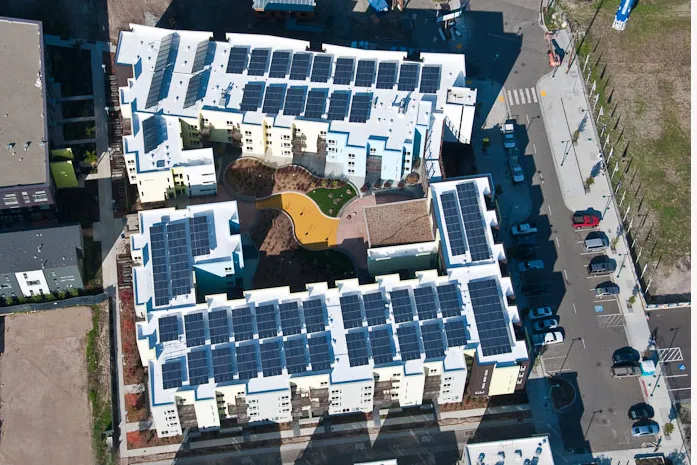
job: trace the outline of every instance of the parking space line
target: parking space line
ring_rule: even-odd
[[[585,341],[583,337],[581,337],[581,340],[583,344],[583,348],[586,349],[586,346]]]
[[[552,214],[551,209],[551,207],[548,203],[548,210],[550,218],[551,218]]]
[[[614,314],[604,315],[597,315],[597,321],[600,328],[606,328],[619,327],[624,326],[624,322],[623,315],[619,313]]]
[[[535,155],[537,153],[535,144],[533,142],[533,151]]]
[[[687,377],[691,375],[687,374],[679,374],[677,375],[670,375],[666,376],[666,375],[662,376],[665,378],[672,378],[683,377]]]
[[[530,120],[528,115],[526,113],[526,120],[528,125],[530,124]]]
[[[567,357],[563,355],[561,356],[543,357],[545,360],[549,360],[560,359],[566,358]]]
[[[573,309],[575,314],[577,314],[577,312],[576,307],[574,302],[572,302]]]
[[[558,237],[555,237],[555,240],[557,248],[560,248],[559,241],[558,242]]]
[[[675,391],[688,390],[692,388],[690,387],[686,387],[682,388],[678,388],[668,389],[668,391]]]
[[[564,269],[564,275],[567,282],[569,281],[568,274],[566,269]]]

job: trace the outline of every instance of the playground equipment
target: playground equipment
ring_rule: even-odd
[[[616,13],[615,18],[613,22],[612,28],[619,31],[623,31],[625,29],[626,23],[629,17],[631,10],[636,2],[636,0],[621,0],[621,2]]]
[[[549,48],[548,52],[549,62],[551,67],[557,67],[561,65],[561,58],[557,52],[553,43],[553,40],[557,38],[556,32],[546,32],[545,37],[548,43],[548,48]]]

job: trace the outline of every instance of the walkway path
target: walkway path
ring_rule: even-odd
[[[304,194],[292,192],[278,194],[256,201],[257,209],[271,208],[284,211],[291,219],[293,223],[295,236],[299,243],[311,250],[324,250],[337,244],[337,231],[339,224],[339,219],[331,218],[323,214],[315,202]]]
[[[617,204],[613,196],[609,176],[602,169],[588,193],[584,190],[583,181],[590,176],[600,159],[600,144],[589,102],[586,95],[577,60],[568,73],[564,73],[566,62],[553,78],[551,73],[540,79],[537,85],[538,90],[544,89],[546,93],[541,93],[540,105],[565,204],[571,210],[584,210],[591,208],[602,213],[601,228],[611,241],[621,233],[621,226]],[[625,321],[625,328],[629,343],[641,353],[645,351],[649,342],[650,334],[642,299],[638,298],[633,307],[628,307],[627,301],[637,288],[638,282],[624,235],[620,235],[615,252],[608,251],[608,255],[617,261],[619,271],[613,274],[613,279],[620,287],[619,306]],[[661,427],[671,420],[671,403],[665,381],[652,376],[641,377],[645,399],[657,410],[655,420]],[[678,428],[670,439],[663,437],[661,450],[667,454],[683,447]],[[566,48],[569,43],[568,31],[562,30],[557,38],[560,48]],[[579,136],[577,144],[567,143],[580,124],[584,127]]]

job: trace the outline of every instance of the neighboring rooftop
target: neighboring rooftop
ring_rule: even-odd
[[[314,0],[253,0],[253,9],[258,10],[272,10],[295,11],[312,11],[316,5]]]
[[[82,248],[81,228],[79,224],[49,228],[10,232],[0,234],[0,273],[13,273],[70,266],[79,264],[77,251]]]
[[[369,247],[391,246],[434,241],[433,228],[430,218],[429,208],[430,202],[426,198],[407,201],[397,202],[363,208],[364,212],[368,235]]]
[[[0,61],[2,68],[0,75],[0,158],[2,169],[0,169],[0,188],[48,183],[48,147],[45,142],[47,133],[43,40],[42,26],[40,22],[0,17]]]
[[[466,446],[463,459],[465,465],[554,465],[554,460],[552,454],[548,436],[542,435],[528,438],[516,439],[472,444],[468,443]]]

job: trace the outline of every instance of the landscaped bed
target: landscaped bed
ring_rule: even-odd
[[[140,358],[136,344],[136,330],[135,326],[136,318],[133,299],[133,293],[131,289],[123,289],[119,291],[119,298],[121,306],[121,331],[123,358],[123,370],[124,382],[126,385],[146,383],[146,376],[144,368],[140,362]]]
[[[139,449],[143,448],[176,444],[180,444],[183,440],[183,436],[178,436],[162,438],[158,438],[155,430],[149,430],[145,431],[127,432],[127,445],[128,449]]]
[[[236,193],[250,197],[261,198],[277,193],[288,191],[293,191],[308,194],[318,205],[323,213],[329,216],[337,216],[342,206],[357,195],[355,189],[343,180],[320,178],[312,174],[303,167],[296,165],[287,165],[276,169],[268,166],[253,158],[245,157],[239,159],[228,168],[225,174],[225,182]]]
[[[127,422],[138,422],[147,420],[149,416],[147,405],[146,393],[135,393],[125,394],[125,399]]]

